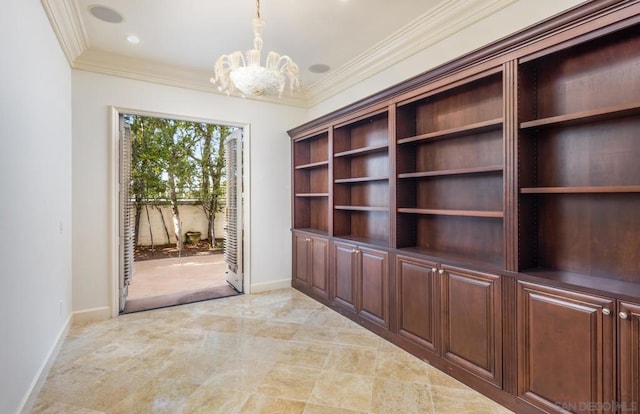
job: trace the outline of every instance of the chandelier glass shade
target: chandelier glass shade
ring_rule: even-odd
[[[214,67],[214,77],[210,78],[212,84],[217,84],[219,90],[231,94],[237,90],[244,96],[282,96],[287,83],[292,94],[300,88],[299,69],[290,57],[281,55],[272,51],[268,53],[265,66],[261,66],[262,34],[265,22],[260,16],[260,0],[256,0],[256,16],[252,21],[254,36],[253,49],[247,50],[245,56],[240,50],[220,56],[217,60]]]

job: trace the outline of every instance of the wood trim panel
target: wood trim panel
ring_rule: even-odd
[[[442,334],[442,357],[501,389],[502,387],[502,313],[501,280],[500,276],[472,271],[451,266],[442,265],[443,275],[441,282],[441,300],[442,316],[441,320]]]
[[[400,336],[433,353],[439,353],[441,348],[440,333],[440,287],[437,263],[405,256],[397,255],[396,260],[396,323],[398,328],[397,332]]]
[[[618,307],[619,357],[618,363],[620,387],[620,412],[636,412],[640,410],[640,304],[636,304],[627,302],[620,302]],[[626,315],[625,320],[621,317]]]
[[[615,400],[615,382],[613,378],[615,353],[614,340],[615,315],[604,315],[603,308],[615,312],[615,303],[610,299],[518,281],[517,301],[518,333],[518,380],[517,395],[523,401],[545,412],[589,412],[584,408],[587,403],[608,403]],[[602,409],[606,405],[600,404],[595,412],[602,413],[609,412]]]

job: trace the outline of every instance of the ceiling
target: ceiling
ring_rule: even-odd
[[[71,66],[75,68],[218,93],[217,88],[209,83],[215,61],[219,55],[251,48],[253,35],[251,25],[256,9],[255,0],[41,0]],[[492,14],[515,0],[261,0],[261,16],[265,21],[263,57],[271,50],[291,57],[300,67],[303,90],[294,97],[285,98],[282,103],[306,107],[313,105],[462,29]],[[119,13],[124,18],[119,24],[99,20],[89,10],[96,5],[104,6]],[[308,68],[318,64],[328,65],[331,69],[325,73],[312,73]],[[137,35],[141,41],[137,44],[127,42],[128,35]]]

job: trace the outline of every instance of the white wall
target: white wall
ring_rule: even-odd
[[[310,120],[348,105],[429,70],[488,44],[572,7],[585,2],[584,0],[518,0],[518,1],[483,20],[416,54],[393,66],[316,105],[310,109]]]
[[[147,246],[151,246],[153,236],[153,244],[157,246],[165,244],[172,244],[176,242],[175,232],[173,228],[173,223],[172,219],[173,215],[171,206],[166,204],[161,205],[148,205],[148,210],[144,205],[140,215],[138,241],[138,245]],[[183,234],[189,231],[196,231],[201,233],[201,240],[208,240],[208,219],[201,205],[196,205],[183,203],[178,205]],[[214,222],[216,239],[222,239],[225,235],[226,218],[224,210],[216,213]],[[169,233],[169,240],[167,240],[165,225]]]
[[[172,87],[75,70],[72,74],[73,108],[73,206],[74,210],[73,257],[73,309],[77,311],[106,309],[111,307],[110,293],[112,277],[111,258],[114,243],[111,239],[112,217],[111,204],[111,166],[110,106],[169,114],[179,117],[193,117],[236,124],[250,124],[251,136],[250,156],[251,266],[250,272],[252,291],[290,280],[291,271],[290,198],[290,145],[286,130],[303,122],[307,110]]]
[[[35,0],[4,0],[0,21],[0,122],[2,126],[0,144],[0,187],[3,191],[0,206],[0,315],[0,413],[13,413],[19,409],[65,328],[71,312],[71,85],[70,70],[40,3]]]

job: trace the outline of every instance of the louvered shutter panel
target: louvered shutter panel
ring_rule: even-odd
[[[124,310],[129,285],[132,279],[134,270],[134,248],[135,208],[131,195],[131,163],[132,159],[131,134],[130,126],[124,122],[124,118],[121,114],[119,123],[120,127],[119,141],[120,147],[120,178],[119,182],[120,206],[120,310]]]
[[[238,140],[235,134],[231,134],[225,141],[225,166],[227,182],[226,197],[226,235],[224,245],[224,258],[230,271],[238,273],[238,242],[239,244],[238,231],[239,219],[238,212],[238,165],[237,161],[238,155]]]

